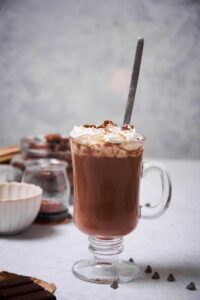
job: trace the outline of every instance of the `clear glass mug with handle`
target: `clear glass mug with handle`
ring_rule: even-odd
[[[137,278],[140,271],[138,266],[131,262],[119,259],[118,255],[123,251],[123,237],[131,232],[135,229],[140,218],[153,219],[162,215],[166,210],[170,204],[172,189],[170,177],[166,169],[158,163],[143,163],[144,137],[136,133],[135,143],[126,143],[126,147],[119,143],[114,143],[102,142],[98,134],[98,127],[95,132],[89,139],[84,131],[83,134],[72,131],[70,140],[74,175],[74,221],[79,230],[89,235],[89,251],[93,254],[93,258],[80,260],[74,264],[72,270],[75,276],[85,281],[97,283],[106,283],[110,284],[114,279],[120,282],[127,282]],[[157,205],[147,207],[140,204],[139,194],[140,192],[140,180],[144,174],[152,172],[152,170],[156,171],[160,175],[161,183],[161,198]]]

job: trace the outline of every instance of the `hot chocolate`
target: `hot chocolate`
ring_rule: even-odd
[[[92,125],[86,125],[74,128],[70,135],[71,141],[72,156],[74,171],[74,220],[77,227],[86,234],[102,237],[123,236],[129,233],[136,227],[139,216],[139,190],[142,167],[143,143],[143,137],[135,132],[135,130],[131,125],[126,125],[121,128],[110,121],[105,121],[102,125],[98,126]]]

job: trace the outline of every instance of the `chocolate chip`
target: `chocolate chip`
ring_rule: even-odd
[[[148,264],[145,270],[145,273],[152,273],[152,267],[149,265]]]
[[[196,287],[194,282],[191,282],[185,287],[189,290],[196,290]]]
[[[112,284],[110,286],[111,288],[116,289],[119,287],[118,282],[117,280],[113,280]]]
[[[160,280],[160,276],[158,272],[156,272],[152,275],[152,279],[158,280],[159,278]]]
[[[173,274],[171,272],[167,278],[167,281],[172,282],[176,281],[175,280],[175,278]]]
[[[151,204],[150,203],[146,203],[145,206],[147,207],[151,207]]]
[[[132,257],[131,259],[130,257],[129,262],[134,263],[134,259]]]

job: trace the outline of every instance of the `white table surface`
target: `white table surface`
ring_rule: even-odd
[[[107,285],[99,285],[84,282],[75,278],[71,271],[72,264],[78,260],[89,256],[87,236],[78,231],[73,224],[51,226],[33,225],[22,234],[10,237],[0,237],[0,270],[4,270],[37,277],[56,284],[57,288],[56,295],[59,300],[75,299],[80,300],[108,299],[143,300],[186,300],[200,299],[200,161],[163,160],[171,175],[173,186],[173,194],[170,209],[161,217],[153,221],[141,220],[136,230],[126,237],[124,242],[125,248],[121,256],[126,259],[133,257],[135,261],[143,270],[149,264],[160,273],[161,279],[157,281],[151,279],[151,275],[143,273],[141,277],[135,281],[121,285],[117,290],[113,290]],[[143,184],[143,188],[147,189],[141,194],[149,202],[154,195],[158,184],[149,178],[151,184]],[[189,291],[184,287],[191,281],[195,281],[198,291]],[[176,282],[166,282],[166,277],[171,271],[176,276]]]

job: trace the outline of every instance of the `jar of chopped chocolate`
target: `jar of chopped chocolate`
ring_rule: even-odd
[[[35,135],[37,136],[31,135],[27,136],[21,139],[20,145],[21,147],[21,154],[13,158],[11,162],[12,165],[19,168],[23,170],[25,169],[25,161],[32,159],[39,159],[43,158],[45,159],[49,158],[53,158],[67,162],[67,173],[69,178],[71,189],[71,195],[73,195],[73,183],[72,164],[70,147],[69,143],[69,139],[67,135],[53,134],[49,134],[47,135]]]
[[[41,187],[43,191],[43,196],[40,211],[38,216],[38,220],[45,221],[60,221],[68,217],[68,213],[70,193],[70,186],[66,170],[67,166],[67,163],[63,161],[55,159],[33,159],[31,160],[27,160],[25,164],[26,166],[22,180],[24,182],[31,183],[37,185]]]

